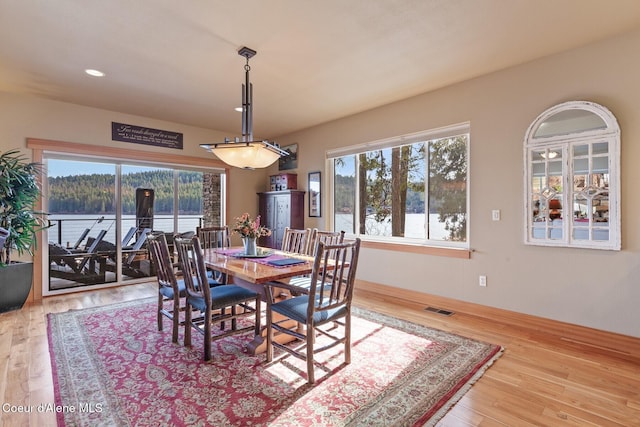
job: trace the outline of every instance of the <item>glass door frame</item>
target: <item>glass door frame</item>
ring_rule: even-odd
[[[174,169],[178,168],[206,172],[218,172],[222,174],[221,197],[222,203],[221,212],[223,219],[228,217],[228,194],[225,190],[228,181],[229,167],[216,159],[187,156],[177,156],[172,153],[164,153],[117,148],[57,141],[27,138],[27,148],[34,150],[32,157],[34,162],[44,162],[48,157],[59,156],[70,157],[75,156],[79,161],[83,158],[90,158],[94,160],[112,162],[116,164],[142,164]],[[34,255],[34,266],[41,266],[34,268],[34,277],[31,300],[38,301],[44,296],[54,295],[77,292],[77,288],[54,291],[48,291],[48,255],[43,252],[47,247],[45,238],[46,232],[38,232],[38,245]],[[121,272],[117,272],[119,278],[115,282],[84,287],[82,289],[95,289],[118,286],[140,282],[130,280],[125,282],[121,282]],[[117,172],[116,175],[116,192],[117,196],[116,205],[116,220],[121,217],[121,198],[119,192],[120,165]],[[46,191],[37,206],[41,209],[45,205],[44,199]],[[43,184],[47,181],[46,170],[40,178]],[[137,162],[130,159],[146,159],[146,162]],[[118,258],[121,258],[121,250],[118,250]],[[174,225],[178,220],[174,216]],[[143,278],[140,281],[148,280]],[[99,149],[99,155],[96,154]]]

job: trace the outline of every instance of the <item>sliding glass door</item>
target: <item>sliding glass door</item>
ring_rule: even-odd
[[[171,244],[175,233],[193,233],[203,222],[203,217],[212,218],[214,222],[222,223],[220,203],[216,211],[204,211],[203,206],[203,195],[212,191],[203,191],[204,175],[219,175],[220,171],[202,171],[171,168],[161,165],[140,165],[121,162],[104,162],[67,156],[47,158],[47,209],[52,226],[48,229],[49,251],[49,293],[65,289],[87,286],[100,286],[149,278],[155,275],[146,247],[147,232],[164,234]],[[214,198],[221,199],[221,189]]]
[[[92,162],[82,162],[65,159],[50,159],[47,163],[47,177],[46,194],[48,198],[47,212],[52,226],[48,230],[49,252],[49,290],[56,290],[116,282],[115,268],[108,268],[114,265],[116,248],[114,244],[117,230],[115,205],[116,165],[108,163]]]

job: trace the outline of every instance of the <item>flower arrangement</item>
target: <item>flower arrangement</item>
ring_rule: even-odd
[[[238,233],[242,237],[256,238],[264,236],[271,236],[271,230],[264,226],[260,224],[260,215],[256,216],[255,220],[252,220],[248,213],[245,213],[240,216],[235,218],[235,225],[232,231]]]

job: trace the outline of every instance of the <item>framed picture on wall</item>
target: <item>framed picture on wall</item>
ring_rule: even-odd
[[[298,162],[297,156],[298,144],[291,144],[291,145],[279,147],[290,155],[280,157],[279,162],[279,171],[285,170],[296,169]]]
[[[309,217],[321,217],[321,172],[312,172],[308,174],[308,190],[309,212]]]

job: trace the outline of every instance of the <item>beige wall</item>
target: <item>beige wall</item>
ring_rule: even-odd
[[[279,138],[280,144],[299,143],[299,161],[298,174],[299,188],[306,189],[307,171],[324,170],[324,155],[328,149],[469,121],[471,126],[470,191],[471,199],[470,228],[471,260],[369,249],[362,250],[358,277],[363,280],[535,315],[629,335],[640,337],[640,226],[636,213],[640,210],[640,169],[637,165],[640,155],[640,57],[640,30],[627,35],[461,83],[447,88]],[[522,141],[528,125],[547,107],[569,100],[590,100],[606,106],[617,116],[622,132],[622,220],[623,248],[620,252],[524,246],[523,241],[523,186]],[[94,144],[98,153],[103,144],[131,148],[132,144],[111,142],[109,122],[114,121],[183,132],[185,137],[184,155],[204,156],[198,144],[227,136],[218,132],[29,97],[0,93],[0,150],[25,146],[25,138],[30,137]],[[267,175],[277,173],[277,165],[263,171],[232,171],[230,216],[258,210],[255,192],[264,190]],[[306,226],[325,227],[327,215],[325,198],[322,219],[305,216]],[[502,221],[491,222],[491,209],[502,210]],[[488,276],[488,287],[477,286],[480,273]],[[135,149],[152,150],[156,148],[135,145]]]
[[[103,147],[114,147],[140,151],[161,152],[176,157],[176,164],[179,156],[214,157],[200,148],[198,144],[221,140],[227,135],[220,132],[136,116],[26,96],[0,92],[0,152],[20,147],[27,156],[31,154],[26,148],[26,138],[36,138],[85,144],[96,145],[95,154],[100,157]],[[232,169],[229,175],[229,193],[233,195],[230,199],[228,209],[229,216],[234,217],[244,212],[257,213],[257,191],[264,191],[266,187],[265,171],[247,171]],[[179,150],[112,141],[111,136],[111,125],[112,121],[178,132],[183,132],[184,148]]]
[[[530,314],[620,333],[640,337],[640,222],[637,214],[640,210],[640,85],[640,30],[627,35],[481,77],[433,92],[279,138],[280,144],[299,143],[299,183],[306,188],[306,171],[324,169],[325,150],[467,121],[471,122],[470,186],[471,205],[469,226],[471,247],[474,251],[469,260],[369,249],[362,251],[357,277],[364,280]],[[528,125],[549,106],[570,100],[587,100],[599,103],[610,109],[618,119],[622,135],[622,216],[623,250],[619,252],[527,246],[523,245],[523,138]],[[327,210],[319,220],[306,218],[308,226],[325,225]],[[491,220],[491,209],[502,210],[502,220],[496,223]],[[482,274],[488,276],[488,287],[479,287],[477,277]]]

